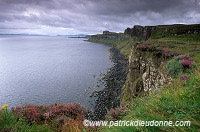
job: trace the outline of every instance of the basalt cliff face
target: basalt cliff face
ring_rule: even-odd
[[[127,81],[126,82],[123,89],[123,95],[122,102],[126,102],[137,96],[143,91],[148,92],[152,90],[156,89],[164,85],[165,84],[170,83],[172,80],[171,76],[167,73],[167,66],[166,68],[167,63],[166,59],[165,59],[160,56],[155,55],[152,53],[145,53],[141,52],[136,49],[136,46],[133,46],[129,57],[128,64],[129,64],[128,69]]]
[[[132,36],[134,36],[139,40],[147,40],[155,30],[156,28],[156,26],[145,26],[145,27],[138,25],[136,25],[132,28],[127,28],[124,32],[124,34],[128,34]]]

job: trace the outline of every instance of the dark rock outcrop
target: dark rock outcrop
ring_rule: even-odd
[[[124,35],[119,33],[111,32],[107,31],[103,31],[103,34],[99,34],[90,36],[90,39],[94,39],[98,41],[99,39],[112,40],[124,40]]]
[[[134,36],[139,40],[147,40],[151,35],[154,30],[155,32],[156,26],[145,26],[145,27],[138,25],[136,25],[132,28],[128,28],[123,32],[126,34],[130,34],[128,35]]]
[[[123,95],[129,95],[130,97],[126,98],[128,99],[131,97],[135,97],[139,95],[142,91],[146,91],[147,92],[158,88],[165,84],[169,83],[173,80],[172,79],[167,72],[166,63],[167,62],[164,58],[160,58],[153,55],[147,54],[148,55],[142,54],[136,50],[135,46],[133,46],[132,49],[131,53],[129,57],[129,70],[127,78],[128,80],[123,90]],[[126,99],[125,100],[123,96],[123,101],[126,101]]]

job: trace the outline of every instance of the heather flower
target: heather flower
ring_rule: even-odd
[[[58,103],[54,105],[38,105],[28,104],[22,107],[16,106],[18,107],[14,107],[11,109],[14,114],[19,114],[23,116],[25,120],[26,121],[30,123],[38,122],[47,119],[53,120],[60,119],[57,117],[67,116],[65,117],[76,119],[80,119],[80,120],[84,118],[85,112],[86,111],[85,108],[80,105],[81,104],[72,103],[64,105],[58,104]],[[60,120],[61,122],[61,117]]]
[[[137,46],[137,50],[144,51],[157,51],[158,49],[159,44],[143,43],[142,43],[138,45]]]
[[[200,48],[193,48],[192,51],[199,51],[200,49]]]
[[[141,43],[143,44],[139,44],[137,47],[137,49],[143,51],[147,51],[149,48],[151,44],[147,43]]]
[[[192,61],[185,61],[181,62],[182,66],[185,67],[192,67]]]
[[[111,110],[107,112],[111,114],[113,115],[113,116],[119,113],[119,111],[115,110]]]
[[[190,76],[188,75],[182,75],[180,78],[180,79],[185,80],[189,79]]]
[[[124,109],[126,108],[122,107],[118,109],[121,111],[126,110]]]
[[[56,122],[60,123],[64,121],[64,117],[62,116],[58,118],[57,117]]]
[[[17,105],[16,109],[22,109],[22,107],[18,106]]]
[[[190,61],[197,61],[194,59],[190,59]]]
[[[191,53],[189,53],[188,56],[192,57],[196,54]]]
[[[106,115],[107,119],[116,120],[117,118],[117,120],[122,118],[122,117],[126,115],[126,112],[124,107],[120,107],[122,108],[112,109],[106,112],[108,113]]]
[[[149,43],[142,43],[137,45],[137,50],[144,51],[152,51],[157,55],[163,55],[167,57],[172,57],[182,55],[182,53],[178,51],[174,50],[165,50],[164,51],[163,46],[166,44],[162,43],[153,44]]]
[[[180,56],[176,57],[176,60],[191,61],[196,61],[190,57],[194,56],[194,54],[190,53],[185,55],[178,55]]]
[[[169,53],[173,52],[173,50],[164,50],[164,53]]]
[[[44,112],[44,117],[47,118],[49,118],[51,115],[51,113],[49,112],[45,113]]]
[[[163,51],[165,56],[178,56],[182,54],[181,52],[174,50],[165,50]]]
[[[190,60],[190,57],[189,56],[185,56],[179,59],[183,60]]]

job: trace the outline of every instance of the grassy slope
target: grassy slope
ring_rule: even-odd
[[[178,78],[171,84],[163,87],[152,92],[146,96],[136,98],[138,99],[133,100],[129,108],[131,112],[122,119],[124,120],[142,120],[146,121],[150,120],[164,120],[169,121],[167,120],[178,121],[187,121],[187,120],[191,121],[191,127],[132,127],[115,127],[103,129],[103,131],[200,131],[200,99],[199,95],[200,93],[200,52],[200,34],[175,35],[169,35],[163,36],[163,29],[167,28],[172,26],[161,26],[162,30],[161,29],[152,35],[152,37],[146,42],[149,43],[158,43],[156,42],[170,43],[166,49],[177,50],[185,54],[189,53],[193,53],[196,55],[193,57],[196,61],[196,67],[193,71],[189,80],[185,81],[181,80]],[[119,47],[123,44],[120,44],[116,47]],[[121,50],[127,50],[122,48]],[[199,49],[194,51],[193,49]]]
[[[5,132],[13,131],[14,132],[40,132],[38,131],[43,132],[53,132],[53,131],[50,126],[42,124],[35,124],[31,125],[27,124],[23,118],[23,117],[19,115],[19,116],[14,115],[10,110],[2,110],[4,111],[0,111],[0,131]]]
[[[89,41],[94,42],[106,44],[111,45],[115,47],[119,50],[120,50],[121,53],[127,60],[131,50],[131,47],[136,43],[134,38],[128,37],[126,37],[126,39],[122,41],[123,40],[116,40],[102,39],[90,38]]]
[[[135,126],[129,127],[113,127],[105,129],[102,130],[105,131],[128,131],[126,132],[135,131],[194,131],[194,132],[199,130],[200,125],[199,120],[200,122],[200,116],[199,118],[200,111],[199,107],[200,107],[199,103],[200,99],[199,95],[200,91],[199,89],[200,83],[200,71],[196,71],[196,73],[187,81],[182,81],[178,79],[174,81],[175,82],[167,86],[163,86],[163,87],[150,93],[148,96],[140,97],[133,101],[130,107],[130,113],[121,120],[132,120],[153,121],[151,120],[164,121],[169,121],[167,120],[176,121],[191,121],[191,127],[174,127],[176,126],[168,127],[133,127]]]

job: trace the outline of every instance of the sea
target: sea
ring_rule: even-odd
[[[9,108],[29,104],[50,105],[56,103],[66,104],[69,103],[79,103],[91,110],[95,104],[95,97],[90,97],[94,91],[98,91],[104,89],[104,85],[100,80],[113,65],[113,63],[110,59],[110,54],[109,50],[111,47],[101,44],[84,41],[88,39],[85,38],[69,38],[65,36],[33,36],[11,35],[2,35],[0,38],[0,106],[8,103]]]

